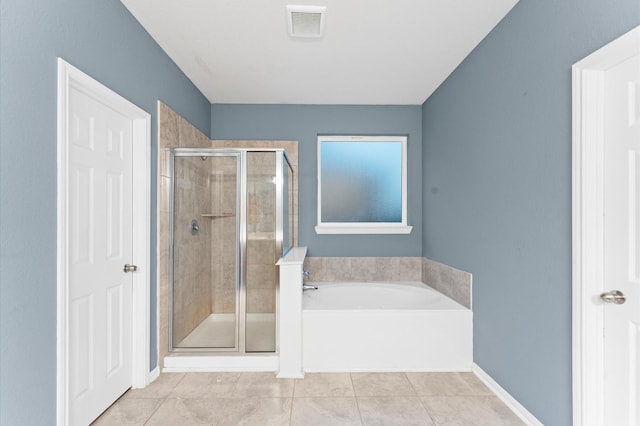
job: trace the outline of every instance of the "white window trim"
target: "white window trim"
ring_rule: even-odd
[[[318,135],[317,141],[318,175],[318,188],[317,195],[318,199],[317,212],[317,225],[315,228],[316,234],[409,234],[413,227],[408,225],[407,220],[407,136],[324,136]],[[335,222],[322,222],[321,217],[322,212],[321,187],[322,183],[321,174],[321,142],[353,142],[355,141],[372,142],[401,142],[402,146],[402,223],[388,222],[361,222],[357,223]]]

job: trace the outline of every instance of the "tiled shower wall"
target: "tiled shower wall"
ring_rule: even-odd
[[[212,199],[209,208],[210,216],[206,219],[211,229],[211,254],[210,258],[212,295],[211,302],[211,313],[234,313],[236,308],[235,280],[236,256],[236,229],[237,213],[236,209],[237,193],[237,160],[232,157],[210,157],[212,168],[211,180],[212,184]]]
[[[466,307],[471,309],[472,289],[472,278],[471,274],[423,257],[307,257],[304,266],[305,270],[310,272],[309,281],[316,282],[336,281],[340,282],[399,281],[420,281],[427,284]]]
[[[168,353],[169,331],[169,272],[170,260],[169,256],[170,238],[170,160],[169,149],[173,147],[194,147],[203,148],[210,147],[210,141],[207,137],[165,105],[160,102],[158,104],[159,128],[159,162],[158,171],[159,175],[158,182],[159,189],[158,194],[158,257],[159,331],[159,364],[163,367],[163,358]]]
[[[276,165],[276,155],[271,152],[254,152],[247,155],[247,191],[248,195],[247,206],[247,274],[246,281],[247,293],[246,309],[247,313],[276,313],[276,298],[277,268],[275,264],[279,258],[279,254],[276,248],[276,189],[272,179]]]
[[[174,225],[175,268],[174,279],[174,299],[175,313],[172,325],[175,342],[180,342],[202,321],[211,313],[212,288],[211,283],[211,269],[207,262],[201,260],[210,258],[211,248],[211,225],[201,214],[209,210],[211,203],[211,191],[209,178],[211,162],[204,161],[197,157],[183,157],[176,164],[175,196],[176,202]],[[199,225],[199,232],[191,233],[191,223],[195,219]]]
[[[159,127],[158,208],[158,245],[159,343],[159,363],[162,368],[164,357],[168,354],[169,342],[169,278],[170,168],[170,149],[177,147],[212,148],[281,148],[285,150],[294,172],[290,198],[293,202],[288,214],[294,230],[293,243],[297,245],[298,201],[298,141],[262,141],[212,140],[198,130],[163,103],[158,102]],[[248,266],[247,284],[254,292],[249,291],[248,307],[255,312],[273,312],[273,297],[262,303],[261,294],[267,291],[272,292],[277,284],[272,259],[276,257],[273,241],[256,240],[257,245],[249,244],[248,250],[261,253],[254,264]],[[235,273],[235,259],[221,253],[220,249],[221,239],[209,238],[211,255],[210,270],[210,293],[217,297],[207,297],[207,290],[203,289],[205,296],[201,298],[210,304],[210,312],[233,312],[235,308],[235,289],[225,285],[229,276]],[[202,218],[199,222],[201,227],[217,233],[227,242],[235,239],[234,225],[235,217],[228,217],[214,220]],[[214,184],[217,178],[214,174],[210,179],[210,203],[214,202],[213,198],[221,196]],[[228,191],[222,195],[224,200],[223,214],[229,211],[232,196]],[[226,170],[225,176],[219,176],[218,186],[226,179],[234,179],[233,174]],[[203,211],[209,210],[213,213],[213,207],[202,207]],[[265,241],[269,248],[260,246]],[[215,223],[207,224],[207,220]]]

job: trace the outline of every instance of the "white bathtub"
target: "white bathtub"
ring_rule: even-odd
[[[303,369],[307,372],[406,371],[470,371],[472,366],[472,311],[426,285],[418,282],[362,283],[347,282],[343,283],[312,283],[318,286],[319,290],[305,290],[303,298]]]

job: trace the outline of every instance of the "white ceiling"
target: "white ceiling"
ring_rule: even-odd
[[[423,103],[457,66],[518,1],[515,0],[360,0],[229,0],[120,0],[174,61],[212,103],[418,105]],[[286,18],[286,4],[307,4],[327,7],[325,33],[322,39],[295,39],[288,36]]]

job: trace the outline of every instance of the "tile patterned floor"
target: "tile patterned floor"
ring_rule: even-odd
[[[524,425],[522,421],[512,412],[472,373],[340,373],[306,374],[304,379],[276,379],[274,373],[165,373],[147,388],[128,391],[97,420],[93,425],[240,425],[273,426],[386,425],[392,426],[411,425],[485,425],[489,426],[508,425]]]

